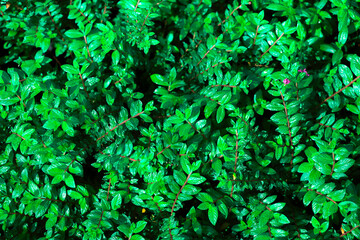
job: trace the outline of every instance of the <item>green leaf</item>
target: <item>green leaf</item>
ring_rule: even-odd
[[[14,94],[10,92],[3,91],[1,92],[0,93],[0,104],[6,106],[12,105],[20,101],[20,99],[16,97],[14,97]]]
[[[63,175],[62,174],[60,175],[56,175],[53,179],[51,183],[52,184],[54,185],[60,183],[62,180],[63,182]]]
[[[348,104],[346,105],[346,109],[355,114],[360,114],[360,111],[358,107],[354,105]]]
[[[140,232],[144,229],[147,224],[148,223],[144,221],[140,221],[136,223],[136,227],[133,232],[135,233],[139,233]]]
[[[263,203],[267,204],[271,204],[272,203],[276,200],[277,196],[275,195],[271,195],[273,196],[270,196],[263,200]]]
[[[64,71],[69,73],[72,74],[79,74],[79,72],[74,66],[67,64],[62,65],[61,67]]]
[[[202,210],[206,210],[210,208],[208,207],[212,206],[207,202],[205,202],[201,203],[198,207],[198,209]]]
[[[273,215],[273,212],[266,210],[262,212],[259,219],[259,225],[262,226],[267,224],[270,219]]]
[[[132,103],[131,102],[130,108],[130,112],[131,116],[134,116],[139,113],[142,112],[142,103],[139,99],[138,101],[136,101]]]
[[[311,219],[311,223],[314,228],[319,228],[320,226],[320,224],[318,220],[313,216]]]
[[[343,80],[344,85],[346,85],[350,83],[353,79],[353,75],[349,67],[343,64],[339,64],[339,73]]]
[[[276,203],[269,206],[269,208],[273,211],[279,211],[287,204],[285,203]]]
[[[181,186],[184,185],[185,182],[187,177],[186,176],[184,173],[176,170],[174,170],[174,178],[177,183]]]
[[[337,202],[338,201],[342,201],[345,195],[346,191],[343,189],[344,190],[339,190],[332,192],[329,194],[328,193],[328,197]]]
[[[65,178],[65,183],[68,187],[73,188],[75,188],[76,187],[74,179],[72,175],[70,174],[69,173],[68,177]]]
[[[93,26],[93,25],[94,24],[90,23],[86,25],[84,32],[85,35],[88,35],[90,33]]]
[[[167,86],[169,85],[167,81],[166,81],[162,75],[158,74],[154,74],[150,76],[151,80],[155,83],[162,86]]]
[[[274,237],[285,237],[289,235],[288,231],[282,230],[284,229],[279,229],[271,228],[271,233],[272,233]]]
[[[118,65],[118,64],[120,60],[120,54],[118,50],[116,50],[112,53],[112,57],[113,65]]]
[[[343,57],[343,53],[341,49],[339,49],[333,54],[332,58],[332,62],[333,66],[340,62]]]
[[[182,168],[186,174],[190,174],[191,170],[191,166],[189,160],[187,158],[183,157],[180,159],[180,163]]]
[[[212,205],[209,206],[208,215],[209,219],[211,223],[215,226],[218,218],[218,210],[216,206]]]
[[[70,38],[75,38],[84,37],[84,34],[77,30],[71,29],[65,32],[65,36],[66,36]]]
[[[75,133],[74,129],[70,126],[69,125],[66,121],[63,121],[62,124],[62,128],[69,136],[74,137],[74,133]]]
[[[67,195],[66,191],[66,187],[64,186],[63,185],[60,189],[59,194],[59,199],[62,201],[64,201]]]
[[[202,192],[200,193],[195,197],[202,202],[206,202],[213,203],[213,199],[208,193]]]
[[[40,194],[40,190],[38,186],[32,181],[30,179],[29,183],[28,188],[29,186],[29,192],[35,196],[38,196]]]
[[[321,165],[331,164],[331,165],[333,164],[333,160],[331,156],[325,153],[320,153],[318,154],[314,156],[313,155],[313,160]]]
[[[45,225],[45,229],[48,230],[54,226],[56,224],[58,216],[54,215],[50,215],[52,216],[47,220]]]
[[[316,192],[312,191],[307,191],[305,195],[304,196],[303,201],[305,206],[308,206],[311,202],[312,201],[314,200],[317,195]]]
[[[217,123],[221,123],[223,120],[225,116],[225,111],[223,106],[220,106],[217,110],[216,119]]]
[[[25,60],[27,61],[23,61],[21,65],[22,70],[28,75],[30,76],[31,75],[39,68],[41,67],[39,63],[37,63],[33,60]]]
[[[206,44],[208,49],[212,48],[213,46],[213,44],[214,46],[216,42],[216,38],[212,35],[210,35],[207,40],[207,44]]]
[[[347,158],[343,159],[341,159],[341,160],[335,163],[334,170],[336,172],[346,172],[349,168],[353,166],[355,162],[355,160]]]
[[[201,177],[199,173],[193,173],[188,180],[188,183],[191,184],[196,184],[194,185],[200,184],[206,181],[206,178],[202,176]]]
[[[17,184],[13,192],[12,193],[12,198],[15,199],[21,195],[25,190],[26,189],[26,185],[24,184],[20,184],[22,183],[18,184]]]
[[[79,199],[83,197],[81,194],[73,190],[68,190],[67,193],[71,198],[75,199]]]
[[[43,128],[56,131],[56,130],[61,124],[62,123],[55,119],[51,119],[47,121],[46,121],[44,125],[43,124]]]
[[[131,238],[128,239],[132,240],[145,240],[141,235],[135,234],[137,235],[132,235]]]
[[[306,173],[311,172],[311,171],[313,168],[314,167],[313,164],[306,162],[305,162],[301,164],[298,169],[298,172],[302,173]]]
[[[117,194],[112,200],[111,202],[111,206],[113,210],[116,210],[121,207],[122,199],[121,194]]]
[[[350,55],[348,59],[350,59],[350,67],[352,71],[356,76],[360,76],[360,57],[354,54],[355,55]]]
[[[343,45],[346,43],[348,36],[348,30],[347,26],[345,26],[341,29],[340,30],[338,36],[338,42]]]
[[[227,218],[228,214],[228,207],[222,202],[218,207],[220,212],[225,216],[225,220]]]

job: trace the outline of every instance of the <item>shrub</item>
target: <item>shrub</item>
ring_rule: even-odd
[[[360,239],[360,221],[359,148],[360,59],[358,55],[360,19],[357,1],[281,1],[165,0],[157,2],[148,0],[40,1],[21,1],[5,2],[0,8],[1,46],[4,54],[0,59],[0,142],[0,218],[2,239],[312,239]]]

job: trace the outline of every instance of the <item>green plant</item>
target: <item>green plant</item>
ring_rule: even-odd
[[[1,48],[6,54],[0,57],[0,137],[0,219],[2,239],[269,239],[360,239],[360,231],[359,138],[360,90],[360,57],[355,54],[360,44],[358,3],[352,0],[288,1],[165,0],[157,2],[148,0],[40,1],[21,1],[2,3],[0,10]]]

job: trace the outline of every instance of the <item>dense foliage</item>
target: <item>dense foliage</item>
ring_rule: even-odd
[[[360,57],[356,54],[360,49],[360,23],[359,4],[353,0],[288,1],[272,0],[239,1],[211,0],[153,0],[33,1],[20,0],[1,3],[0,12],[1,50],[0,69],[0,239],[234,239],[360,239],[360,136],[360,80]]]

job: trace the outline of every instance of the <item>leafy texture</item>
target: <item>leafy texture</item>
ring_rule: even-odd
[[[0,239],[132,239],[339,239],[360,239],[359,177],[360,133],[360,59],[358,55],[360,22],[359,5],[356,1],[323,0],[313,1],[253,1],[197,0],[193,1],[157,0],[129,0],[9,1],[0,5],[1,56],[0,62]]]

